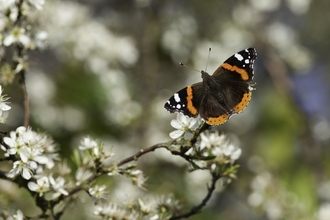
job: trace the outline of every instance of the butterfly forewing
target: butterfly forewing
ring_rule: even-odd
[[[214,73],[212,76],[217,77],[228,71],[232,72],[231,76],[228,73],[227,77],[238,80],[249,81],[253,79],[254,74],[253,65],[257,55],[255,48],[247,48],[247,49],[240,51],[236,53],[230,57],[222,64],[220,66]]]
[[[164,107],[169,111],[172,113],[175,112],[180,112],[190,117],[195,117],[198,115],[202,97],[204,89],[204,85],[200,82],[187,87],[181,90],[176,93],[166,102]]]

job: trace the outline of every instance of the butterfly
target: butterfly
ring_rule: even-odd
[[[248,48],[234,54],[219,66],[212,75],[211,75],[204,71],[201,72],[202,81],[186,87],[176,93],[165,103],[164,107],[171,113],[180,112],[189,117],[195,117],[199,114],[206,123],[210,125],[219,125],[224,123],[233,115],[239,113],[246,108],[251,98],[253,89],[251,85],[254,74],[253,64],[257,56],[256,48]]]

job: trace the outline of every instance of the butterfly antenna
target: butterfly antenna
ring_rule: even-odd
[[[207,72],[207,69],[210,55],[211,49],[210,47],[209,50],[206,66],[205,68],[205,72]]]
[[[200,73],[201,71],[191,67],[187,66],[181,62],[179,64],[182,66],[187,67],[185,68],[191,69]]]

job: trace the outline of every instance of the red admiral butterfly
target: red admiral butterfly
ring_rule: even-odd
[[[181,90],[176,93],[166,102],[164,107],[170,112],[180,112],[190,117],[195,117],[199,114],[204,119],[207,124],[214,125],[219,125],[224,123],[234,114],[236,114],[244,110],[250,101],[253,89],[250,84],[254,76],[253,64],[257,56],[255,48],[248,48],[235,54],[229,58],[211,75],[204,71],[201,71],[202,82],[196,83]]]

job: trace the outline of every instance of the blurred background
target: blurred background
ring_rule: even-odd
[[[255,64],[255,89],[250,104],[244,111],[216,129],[229,135],[242,148],[243,154],[237,163],[241,165],[237,180],[226,186],[220,184],[205,210],[190,219],[330,219],[330,86],[329,64],[330,50],[330,1],[326,0],[222,0],[195,1],[181,0],[95,0],[91,1],[81,0],[54,1],[49,0],[45,4],[40,16],[40,29],[49,33],[44,51],[35,51],[30,54],[30,68],[27,73],[27,86],[31,103],[31,127],[49,133],[61,147],[61,154],[69,160],[71,151],[77,147],[81,137],[88,135],[101,140],[116,153],[115,159],[119,161],[141,149],[170,139],[168,135],[171,130],[170,121],[177,115],[168,113],[163,107],[168,98],[175,92],[190,84],[201,81],[201,74],[177,64],[182,62],[191,67],[202,70],[208,61],[208,72],[212,73],[225,59],[240,50],[254,46],[259,54]],[[124,178],[110,179],[113,188],[110,195],[114,201],[132,200],[145,194],[152,195],[172,193],[189,206],[197,204],[203,199],[210,176],[203,172],[187,173],[187,162],[164,151],[158,150],[141,158],[139,166],[149,178],[146,192],[140,191]],[[5,88],[5,93],[10,96],[12,109],[7,124],[2,126],[2,130],[12,130],[23,123],[22,95],[13,86]],[[67,220],[73,212],[78,219],[91,219],[92,213],[81,200],[67,215]],[[23,212],[29,205],[17,199]],[[213,48],[208,60],[208,47]]]

